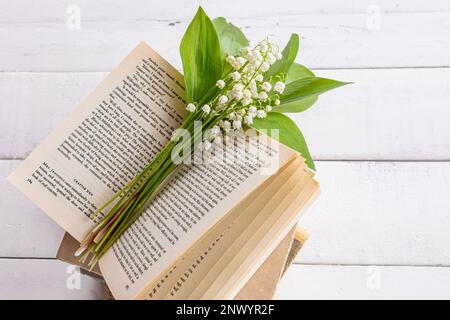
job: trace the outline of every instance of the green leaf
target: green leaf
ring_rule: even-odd
[[[348,83],[330,79],[318,77],[309,77],[301,79],[292,82],[287,85],[285,89],[281,98],[281,102],[288,103],[294,101],[314,95],[320,94],[338,87],[348,84]]]
[[[312,96],[300,99],[289,103],[285,103],[281,102],[282,103],[278,106],[273,107],[273,111],[275,112],[286,113],[297,113],[305,111],[316,103],[318,99],[318,95],[312,95]]]
[[[307,109],[313,105],[318,99],[318,95],[314,95],[289,103],[282,103],[280,106],[274,107],[274,111],[278,112],[287,113],[292,113],[301,112]],[[286,84],[290,83],[297,80],[309,77],[315,77],[314,73],[306,67],[302,65],[297,63],[293,63],[289,69],[288,74],[286,80]]]
[[[266,129],[264,133],[276,139],[281,143],[300,153],[310,169],[315,170],[315,166],[309,151],[305,140],[298,126],[288,117],[280,113],[272,112],[267,114],[267,118],[261,119],[255,118],[252,127],[259,130]],[[272,129],[278,129],[278,137],[275,135],[276,131]]]
[[[284,73],[287,74],[289,69],[294,61],[297,55],[299,47],[299,38],[298,34],[293,33],[290,38],[286,46],[282,52],[282,59],[275,62],[271,67],[266,73],[268,77],[276,75],[280,73]]]
[[[318,95],[338,87],[348,84],[349,83],[318,77],[307,77],[292,82],[288,84],[280,100],[281,104],[273,108],[273,111],[277,112],[288,113],[302,112],[310,107],[316,102]]]
[[[189,25],[183,37],[180,47],[180,53],[183,65],[185,88],[185,94],[187,102],[200,102],[211,88],[213,88],[217,80],[220,79],[222,71],[222,63],[219,39],[215,28],[212,22],[200,6],[194,18]]]
[[[219,17],[213,20],[214,25],[218,35],[219,39],[223,58],[227,55],[237,55],[241,54],[243,48],[248,46],[249,42],[241,30],[237,27],[231,23],[227,22],[225,18]]]
[[[314,77],[315,75],[313,72],[306,67],[302,65],[297,63],[293,63],[289,69],[286,80],[286,84],[287,84],[296,80],[297,80],[308,77]]]

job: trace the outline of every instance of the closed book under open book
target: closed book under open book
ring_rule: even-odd
[[[138,218],[121,236],[99,261],[99,270],[116,299],[214,299],[253,298],[245,294],[245,288],[255,283],[258,273],[262,270],[276,270],[273,279],[279,279],[292,239],[293,230],[301,214],[318,193],[319,187],[300,155],[265,135],[257,133],[238,136],[228,148],[214,150],[202,157],[201,163],[182,164],[161,187]],[[97,222],[92,213],[108,200],[140,171],[167,142],[186,116],[182,75],[145,43],[141,43],[29,156],[10,176],[9,180],[70,234],[72,238],[66,237],[58,257],[66,261],[75,262],[69,254]],[[273,268],[263,269],[268,260]]]

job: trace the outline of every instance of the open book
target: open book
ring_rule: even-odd
[[[295,225],[301,213],[318,193],[318,184],[298,153],[263,135],[239,137],[234,143],[232,162],[230,150],[225,150],[225,155],[212,154],[201,164],[181,165],[153,198],[140,216],[99,261],[100,270],[116,299],[233,299]],[[92,219],[90,214],[108,200],[124,185],[135,176],[166,143],[186,116],[182,75],[172,66],[144,43],[141,43],[28,157],[8,178],[20,190],[77,240],[81,241],[98,220]]]

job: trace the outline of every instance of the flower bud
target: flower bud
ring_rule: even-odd
[[[233,123],[233,127],[236,129],[240,129],[242,128],[242,124],[241,121],[237,120],[234,120]]]
[[[242,85],[243,84],[238,83],[233,86],[233,91],[236,92],[241,92],[243,88]]]
[[[216,82],[216,86],[220,89],[223,89],[225,86],[225,82],[223,80],[219,80]]]
[[[269,92],[272,88],[271,84],[268,82],[264,82],[261,86],[261,87],[264,91]]]
[[[249,113],[254,114],[258,111],[257,110],[256,106],[250,106],[248,110]]]
[[[263,101],[267,100],[268,96],[268,94],[266,92],[262,91],[258,94],[258,98]]]
[[[223,105],[224,104],[228,102],[228,97],[224,95],[223,95],[219,97],[219,103]]]
[[[248,115],[244,117],[244,123],[248,125],[254,124],[253,123],[253,117],[250,115]]]
[[[226,58],[226,62],[230,64],[236,63],[235,62],[235,57],[231,55],[228,55]]]
[[[248,99],[251,98],[252,95],[250,90],[246,89],[243,91],[243,97]]]
[[[236,57],[236,64],[238,67],[239,68],[240,68],[245,64],[246,60],[246,59],[242,57],[238,57],[237,59]]]
[[[256,114],[256,117],[261,119],[266,117],[266,114],[264,110],[258,110]]]
[[[282,94],[285,88],[285,84],[283,82],[279,81],[277,82],[276,82],[274,86],[274,90],[279,93]]]
[[[268,71],[270,67],[270,64],[266,62],[264,62],[261,66],[261,71],[264,72]]]
[[[264,78],[262,74],[258,74],[255,78],[256,81],[261,82],[265,79]]]
[[[250,98],[244,97],[241,102],[243,106],[245,106],[249,105],[252,101],[252,99]]]
[[[225,120],[222,122],[222,128],[226,131],[230,129],[231,127],[231,123],[229,121]]]
[[[240,79],[241,78],[241,74],[239,72],[235,71],[236,72],[231,73],[231,75],[230,75],[233,80],[236,81]]]
[[[233,96],[234,99],[238,101],[240,101],[243,97],[243,96],[242,92],[235,92]]]
[[[209,114],[211,110],[211,107],[207,104],[205,104],[202,108],[203,111],[207,114]]]
[[[275,63],[277,59],[276,58],[273,54],[269,53],[267,55],[267,60],[271,65]]]
[[[196,108],[196,107],[193,103],[189,103],[186,108],[187,111],[191,112],[195,112]]]

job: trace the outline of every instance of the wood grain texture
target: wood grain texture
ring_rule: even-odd
[[[450,2],[446,0],[352,0],[339,2],[332,0],[299,1],[221,0],[196,1],[88,0],[17,0],[12,2],[0,1],[0,205],[0,298],[23,298],[90,299],[103,298],[102,283],[82,275],[82,289],[67,290],[67,264],[42,258],[53,258],[64,232],[5,181],[4,177],[18,164],[18,159],[24,158],[95,86],[139,41],[144,40],[180,69],[178,45],[189,20],[200,3],[211,16],[223,15],[242,28],[252,41],[269,35],[276,42],[284,43],[292,31],[301,34],[299,62],[313,68],[318,75],[356,83],[325,95],[312,110],[293,116],[305,135],[315,158],[326,160],[316,163],[323,193],[300,222],[312,234],[297,260],[279,286],[277,298],[379,299],[384,298],[449,298],[450,264],[450,201],[448,196],[450,189],[450,88],[448,80],[450,76]],[[68,28],[67,23],[73,13],[72,3],[80,8],[81,29]],[[371,286],[379,275],[380,288]]]
[[[450,87],[447,82],[450,77],[450,69],[434,69],[338,70],[318,70],[317,74],[355,83],[323,95],[316,106],[303,113],[292,115],[302,130],[308,142],[314,158],[318,159],[365,160],[450,160],[450,127],[447,122],[450,117]],[[68,113],[103,79],[106,73],[0,73],[0,126],[2,130],[0,137],[0,158],[24,158],[55,126]]]
[[[450,299],[450,288],[448,284],[450,280],[450,267],[422,267],[400,266],[395,267],[385,266],[336,266],[300,265],[292,265],[279,284],[275,298],[280,299],[385,299]]]
[[[58,260],[32,259],[0,259],[0,299],[55,299],[59,300],[70,299],[104,299],[104,290],[103,281],[91,277],[81,273],[69,265]]]
[[[312,68],[350,68],[435,67],[450,66],[450,56],[444,53],[450,51],[450,38],[448,32],[450,12],[415,12],[406,14],[397,12],[380,13],[380,23],[373,24],[369,13],[294,14],[258,16],[250,15],[240,18],[229,18],[233,23],[242,27],[250,40],[259,41],[267,36],[277,43],[286,43],[291,33],[296,31],[301,37],[299,61]],[[109,71],[116,65],[119,58],[125,56],[139,41],[144,40],[177,67],[181,66],[179,55],[179,43],[188,23],[188,19],[172,21],[161,20],[156,14],[152,20],[139,20],[130,22],[94,20],[82,21],[79,29],[70,30],[64,22],[17,22],[0,24],[0,71]]]
[[[448,284],[450,280],[450,268],[422,267],[350,266],[324,266],[300,265],[291,266],[278,286],[275,298],[282,299],[424,299],[450,299],[450,290]],[[68,289],[67,284],[69,277],[74,275],[74,271],[65,263],[55,260],[17,259],[0,259],[0,299],[104,299],[104,290],[102,281],[81,274],[80,289]]]
[[[10,3],[4,2],[0,3],[0,22],[65,22],[67,17],[67,8],[75,3],[80,8],[83,20],[90,21],[128,21],[132,22],[146,20],[177,21],[191,18],[199,5],[203,6],[207,13],[213,16],[221,15],[231,18],[245,18],[252,15],[260,18],[296,14],[306,14],[355,13],[368,13],[375,5],[381,13],[396,12],[400,13],[423,12],[437,12],[450,11],[450,3],[446,0],[435,0],[428,2],[417,0],[349,0],[339,2],[332,0],[319,0],[303,2],[299,5],[294,1],[281,0],[275,3],[270,1],[250,0],[243,1],[237,0],[218,0],[198,1],[173,0],[167,1],[149,0],[145,1],[139,0],[130,0],[126,1],[116,0],[79,0],[75,2],[70,0],[41,0],[37,1],[21,0],[16,0]]]
[[[306,228],[312,233],[296,262],[325,264],[358,264],[443,265],[450,266],[450,248],[447,241],[450,228],[450,199],[447,195],[450,187],[450,163],[444,162],[427,163],[419,162],[317,162],[318,178],[321,183],[321,195],[301,220],[301,226]],[[37,208],[3,179],[0,179],[0,192],[6,196],[0,198],[0,207],[15,214],[4,215],[0,221],[0,241],[9,245],[0,247],[0,257],[54,257],[62,236],[62,231]],[[4,176],[11,171],[18,161],[0,161],[0,176]]]
[[[450,200],[448,196],[450,188],[450,162],[367,162],[331,162],[319,163],[317,179],[321,184],[321,195],[300,221],[301,226],[310,231],[310,236],[297,260],[306,263],[345,264],[419,265],[450,266],[450,251],[448,230],[450,230]]]
[[[12,186],[6,179],[7,175],[11,172],[19,162],[17,161],[0,161],[0,193],[1,191],[0,204],[1,211],[0,218],[0,257],[46,257],[54,258],[60,243],[65,232],[58,226],[45,214],[39,209],[28,199]]]

